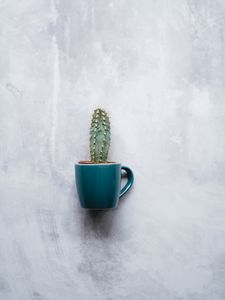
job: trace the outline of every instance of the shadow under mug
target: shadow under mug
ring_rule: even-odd
[[[134,179],[133,173],[131,169],[118,163],[88,164],[84,164],[76,163],[75,166],[75,173],[76,185],[81,207],[88,209],[105,209],[116,208],[118,204],[119,199],[130,189],[133,183]],[[121,184],[122,170],[126,171],[127,182],[121,190]]]

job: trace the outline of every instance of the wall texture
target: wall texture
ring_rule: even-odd
[[[225,59],[225,2],[221,0],[113,0],[19,0],[0,0],[0,300],[7,300],[166,300],[225,300]],[[74,162],[89,158],[88,137],[90,114],[98,105],[104,108],[110,113],[112,128],[112,139],[110,159],[130,166],[135,171],[135,184],[133,189],[121,202],[117,210],[91,213],[82,210],[79,206],[74,184]]]

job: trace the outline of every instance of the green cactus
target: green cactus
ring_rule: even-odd
[[[107,162],[108,153],[110,144],[110,123],[109,118],[105,110],[98,108],[99,109],[95,109],[92,118],[90,130],[90,147],[91,161],[94,162],[98,163]]]

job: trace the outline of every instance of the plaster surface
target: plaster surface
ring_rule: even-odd
[[[221,0],[133,0],[129,1],[121,0],[51,0],[0,0],[0,300],[7,300],[175,300],[225,300],[225,70],[225,2]],[[111,119],[112,137],[109,160],[120,162],[131,167],[135,174],[135,183],[133,188],[121,202],[117,210],[105,212],[86,212],[79,207],[74,181],[74,162],[89,159],[89,126],[91,113],[98,105],[108,111]]]

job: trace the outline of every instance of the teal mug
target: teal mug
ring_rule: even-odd
[[[118,204],[119,199],[130,189],[133,183],[134,179],[133,173],[131,169],[118,163],[85,164],[79,163],[75,165],[75,171],[76,185],[81,207],[88,209],[105,209],[116,208]],[[126,171],[127,177],[127,182],[121,190],[121,184],[122,170]]]

